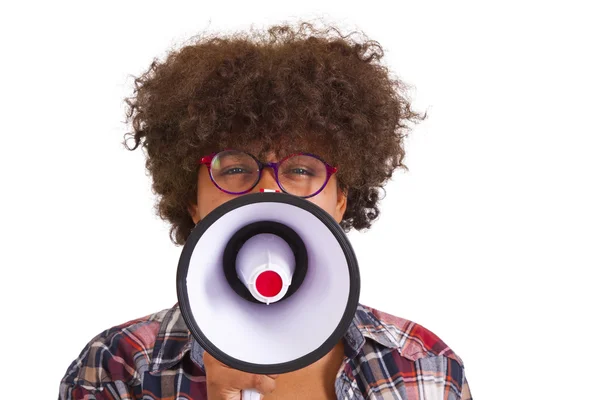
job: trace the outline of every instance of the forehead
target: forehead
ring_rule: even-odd
[[[238,145],[239,149],[252,154],[263,160],[272,157],[279,160],[292,153],[299,152],[305,152],[315,154],[327,159],[327,156],[325,147],[319,144],[317,140],[301,139],[295,139],[291,140],[284,138],[283,139],[271,142],[263,141],[255,141],[245,144]]]

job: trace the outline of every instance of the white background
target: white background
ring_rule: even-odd
[[[386,64],[409,85],[416,110],[429,110],[428,120],[416,126],[407,143],[408,173],[396,173],[381,204],[382,215],[369,232],[349,234],[362,268],[361,303],[418,322],[439,335],[465,362],[467,376],[476,399],[555,399],[598,398],[598,303],[600,168],[598,13],[596,2],[514,1],[495,2],[465,1],[328,2],[307,0],[300,2],[96,2],[22,2],[3,5],[0,10],[1,72],[0,200],[2,325],[0,329],[2,398],[56,398],[60,378],[87,342],[105,328],[172,306],[176,302],[175,275],[180,249],[169,241],[167,224],[154,216],[152,195],[141,151],[129,152],[120,145],[126,127],[124,98],[132,93],[133,76],[143,73],[154,57],[162,59],[168,50],[201,31],[220,32],[321,17],[347,31],[359,29],[384,46]]]

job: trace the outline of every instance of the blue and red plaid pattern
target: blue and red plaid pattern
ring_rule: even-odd
[[[192,337],[183,320],[179,307],[174,307],[106,330],[92,340],[68,369],[60,384],[59,400],[152,399],[164,400],[181,399],[206,400],[206,381],[202,356],[204,351]],[[472,400],[461,359],[434,334],[416,323],[390,315],[360,304],[351,325],[343,338],[345,357],[336,377],[335,388],[338,399],[351,400],[365,399],[440,400]]]

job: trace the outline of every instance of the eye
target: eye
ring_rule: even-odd
[[[248,171],[242,167],[233,167],[222,172],[223,175],[233,175],[238,173],[239,172],[243,173]]]
[[[306,175],[310,176],[314,175],[308,170],[303,168],[297,167],[299,168],[293,168],[289,170],[295,174],[302,175]]]

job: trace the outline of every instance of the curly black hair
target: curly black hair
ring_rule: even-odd
[[[413,111],[406,94],[407,84],[395,78],[381,62],[383,50],[380,44],[354,32],[345,36],[336,27],[316,28],[312,23],[302,22],[295,26],[287,24],[273,26],[264,31],[251,30],[223,36],[198,35],[180,49],[172,50],[162,62],[155,58],[146,72],[135,78],[134,96],[125,99],[127,106],[127,122],[131,122],[133,131],[125,134],[124,144],[130,151],[142,146],[146,153],[146,167],[152,179],[152,190],[158,197],[155,210],[161,218],[171,223],[171,241],[183,246],[194,225],[187,206],[196,202],[198,158],[223,148],[242,148],[253,143],[261,143],[262,153],[272,149],[279,157],[290,150],[312,151],[339,168],[336,174],[339,187],[347,196],[347,208],[340,224],[344,231],[368,229],[379,214],[380,190],[397,168],[409,169],[402,163],[405,154],[403,141],[409,129],[405,122],[423,120],[426,116]],[[133,146],[128,146],[128,139],[133,139]]]

